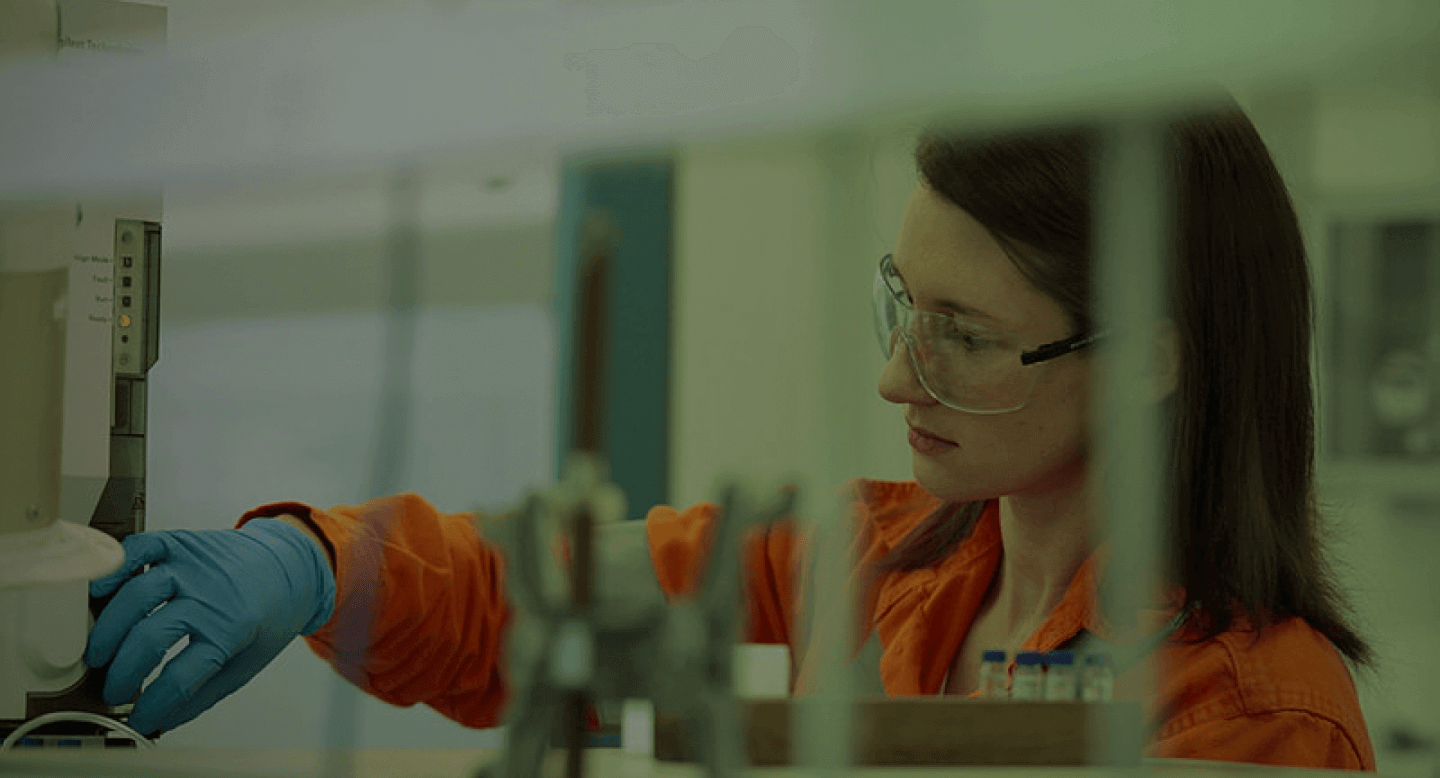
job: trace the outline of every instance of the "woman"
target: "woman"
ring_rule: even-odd
[[[1128,642],[1108,630],[1093,597],[1105,549],[1088,505],[1090,389],[1105,342],[1092,329],[1090,235],[1095,137],[1076,130],[964,141],[928,134],[915,151],[921,179],[908,204],[898,243],[877,269],[874,312],[888,357],[879,392],[906,411],[915,481],[855,483],[863,641],[879,643],[878,678],[889,695],[974,694],[983,649],[1050,650],[1091,638]],[[1310,287],[1301,237],[1286,191],[1259,137],[1235,109],[1186,117],[1170,133],[1178,207],[1170,319],[1156,328],[1157,364],[1152,390],[1170,425],[1169,527],[1164,590],[1142,619],[1178,628],[1147,660],[1162,678],[1149,706],[1153,755],[1374,770],[1373,753],[1347,663],[1367,665],[1370,650],[1347,620],[1321,551],[1313,481]],[[138,700],[131,723],[160,731],[185,722],[250,678],[297,633],[354,683],[395,705],[423,702],[471,727],[498,725],[506,697],[498,656],[508,617],[501,553],[480,537],[468,514],[442,514],[416,495],[323,511],[296,503],[270,504],[245,515],[236,531],[155,533],[128,539],[126,567],[92,586],[97,596],[124,586],[96,625],[86,661],[112,665],[105,693],[116,702],[131,699],[166,648],[182,633],[193,643]],[[745,546],[747,642],[786,643],[804,668],[794,604],[798,533],[788,524],[749,537]],[[657,582],[668,597],[684,593],[701,565],[714,505],[654,509],[645,526]],[[340,655],[336,613],[373,604],[375,625],[362,656]],[[390,515],[378,581],[354,577],[356,549],[381,546],[365,516]],[[241,573],[266,585],[235,585]]]

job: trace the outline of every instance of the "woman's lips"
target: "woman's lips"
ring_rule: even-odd
[[[915,427],[910,426],[908,441],[912,448],[918,453],[926,455],[933,455],[942,453],[956,447],[955,443],[941,438]]]

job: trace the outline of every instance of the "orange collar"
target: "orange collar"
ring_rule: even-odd
[[[1111,548],[1111,543],[1105,543],[1096,549],[1078,569],[1064,595],[1045,623],[1027,643],[1027,650],[1054,650],[1050,643],[1059,646],[1084,630],[1092,633],[1103,641],[1116,645],[1127,645],[1139,642],[1172,619],[1184,603],[1184,588],[1160,586],[1153,600],[1154,606],[1138,611],[1134,627],[1119,631],[1106,619],[1100,601],[1100,585]],[[1032,642],[1037,647],[1030,649]]]

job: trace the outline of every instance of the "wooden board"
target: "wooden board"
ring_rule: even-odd
[[[0,755],[0,772],[6,775],[99,776],[106,778],[310,778],[328,774],[329,759],[340,755],[353,769],[353,778],[473,778],[477,768],[497,758],[494,750],[400,749],[363,749],[336,753],[313,749],[257,750],[219,749],[162,749],[154,751],[131,751],[98,755],[79,749],[62,749],[40,754],[22,752]],[[1202,761],[1145,759],[1142,766],[1149,778],[1323,778],[1328,775],[1374,778],[1375,774]],[[706,778],[698,765],[674,762],[663,762],[611,748],[587,751],[587,773],[599,778]],[[1115,770],[1104,767],[1020,767],[1005,768],[1004,778],[1115,778]],[[849,773],[857,778],[956,778],[954,767],[932,766],[892,767],[857,767]],[[811,778],[814,772],[799,768],[770,768],[756,773],[767,778]],[[562,774],[564,752],[556,750],[549,757],[540,778],[558,777]]]
[[[1091,745],[1090,730],[1093,722],[1112,722],[1116,716],[1133,731],[1140,727],[1140,705],[1132,703],[1081,703],[1010,701],[987,701],[934,697],[913,697],[856,701],[853,764],[867,766],[947,766],[982,765],[1077,766],[1110,762],[1103,743]],[[742,701],[749,765],[760,767],[790,765],[792,699]],[[694,753],[684,721],[657,711],[654,744],[656,760],[678,762],[693,761]],[[1125,754],[1124,764],[1139,764],[1138,746],[1134,753]]]

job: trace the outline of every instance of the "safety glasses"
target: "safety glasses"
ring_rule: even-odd
[[[980,414],[996,414],[1018,411],[1028,403],[1038,379],[1039,365],[1085,347],[1099,340],[1104,334],[1079,335],[1027,349],[1016,336],[971,323],[962,322],[949,314],[917,311],[893,265],[890,253],[882,257],[874,282],[872,296],[877,337],[887,361],[901,341],[921,385],[932,398],[951,409]]]

